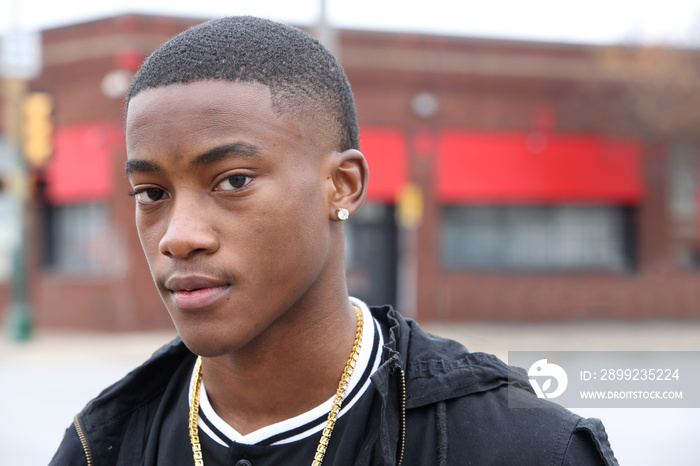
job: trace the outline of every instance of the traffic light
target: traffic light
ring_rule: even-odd
[[[53,150],[53,130],[54,128],[52,116],[53,110],[53,98],[49,93],[33,92],[26,95],[23,104],[23,150],[26,160],[35,167],[41,167],[47,162],[51,155]]]

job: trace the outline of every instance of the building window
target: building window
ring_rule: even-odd
[[[458,205],[443,208],[442,247],[442,263],[450,268],[533,270],[624,270],[632,267],[632,238],[630,225],[631,209],[617,206],[583,205]]]
[[[44,252],[44,265],[53,270],[65,273],[81,275],[104,275],[113,269],[114,249],[106,204],[97,202],[70,204],[55,206],[47,206],[45,210],[46,234]]]

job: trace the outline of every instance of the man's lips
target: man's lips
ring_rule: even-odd
[[[199,309],[211,305],[225,294],[230,287],[230,283],[216,278],[201,276],[173,276],[165,281],[165,286],[172,294],[175,305],[181,309]]]

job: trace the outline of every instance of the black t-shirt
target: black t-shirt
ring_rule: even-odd
[[[250,445],[233,442],[228,446],[221,445],[200,429],[200,440],[205,466],[235,466],[242,459],[248,460],[253,466],[282,465],[310,465],[314,457],[321,433],[317,433],[299,440],[288,443],[268,445],[263,442],[258,444]],[[376,425],[373,421],[374,387],[370,387],[350,410],[338,420],[333,431],[324,464],[355,464],[354,459],[366,448],[372,448],[377,441],[379,435]],[[185,394],[178,404],[183,409],[173,413],[172,419],[161,427],[160,445],[157,464],[165,466],[194,465],[187,425],[187,395]]]
[[[291,429],[280,429],[253,442],[244,443],[232,440],[223,430],[222,422],[209,406],[204,392],[200,392],[199,435],[205,466],[241,466],[250,464],[254,466],[281,465],[311,465],[329,411],[319,408],[302,416],[304,422],[296,422]],[[376,321],[366,312],[364,322],[374,323],[363,334],[362,356],[366,363],[360,372],[354,372],[350,390],[343,402],[341,414],[335,425],[324,461],[324,465],[339,464],[355,464],[354,459],[367,449],[372,449],[378,440],[379,434],[376,421],[378,408],[375,388],[369,379],[370,375],[380,365],[383,336]],[[188,429],[188,422],[190,378],[181,382],[177,398],[171,401],[160,427],[157,465],[167,466],[190,465],[194,464]],[[209,419],[207,412],[216,419]]]

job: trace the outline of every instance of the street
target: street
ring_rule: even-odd
[[[0,427],[0,450],[3,465],[39,466],[47,464],[76,412],[88,401],[108,385],[121,377],[174,336],[172,332],[125,334],[88,334],[51,332],[39,334],[28,343],[15,343],[7,340],[5,332],[0,343],[0,392],[1,408],[6,420]],[[434,324],[424,326],[429,331],[461,341],[473,351],[491,352],[506,360],[508,350],[700,350],[700,322],[622,322],[604,323],[576,322],[561,324]],[[696,421],[700,415],[700,409],[578,409],[578,414],[602,419],[617,457],[621,465],[656,466],[660,464],[689,465],[697,464],[697,446],[700,436]]]

